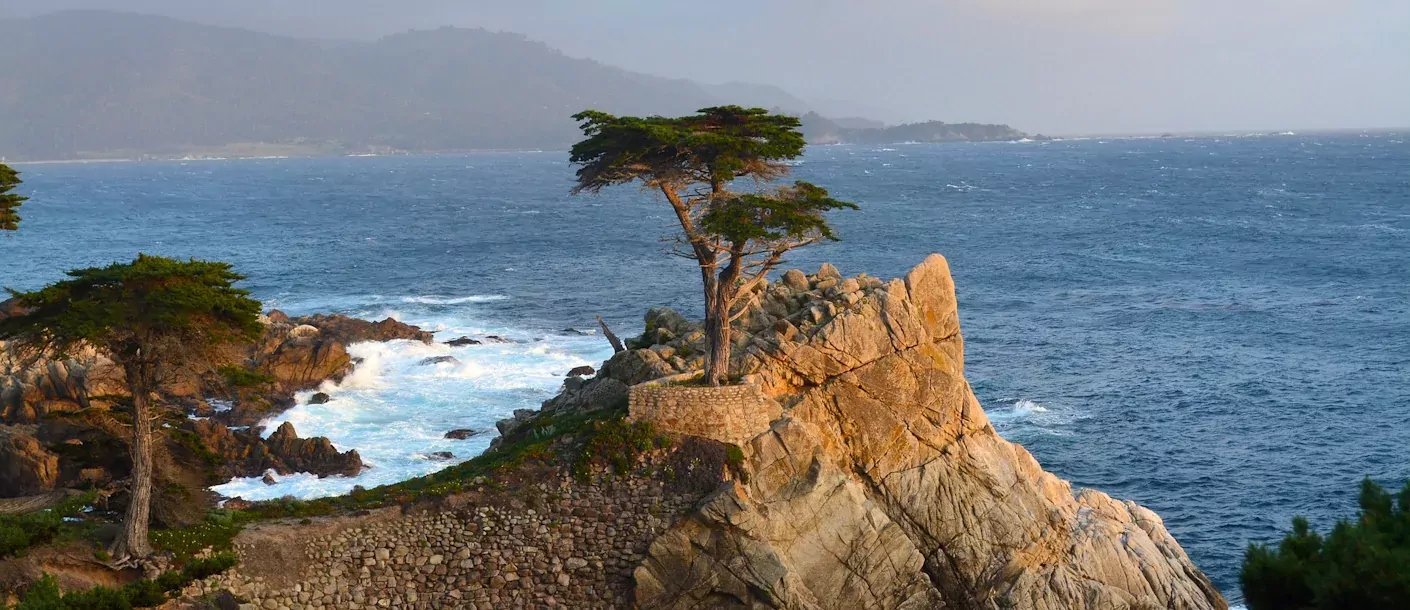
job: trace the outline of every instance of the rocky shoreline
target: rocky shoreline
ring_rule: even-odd
[[[518,413],[499,424],[503,435],[484,456],[437,474],[353,496],[332,505],[380,507],[302,520],[269,521],[248,529],[234,540],[241,566],[186,590],[185,603],[229,593],[256,608],[785,608],[1136,609],[1227,610],[1226,602],[1149,510],[1096,491],[1076,488],[1048,473],[1022,448],[997,435],[963,377],[963,349],[953,285],[945,259],[934,255],[901,279],[845,278],[829,265],[812,275],[794,271],[754,294],[749,313],[742,318],[731,374],[781,413],[735,445],[676,431],[707,431],[728,409],[663,413],[654,409],[673,400],[671,387],[707,395],[691,383],[703,338],[695,324],[666,309],[650,312],[646,329],[588,379],[572,381],[538,412]],[[643,385],[653,387],[651,405],[638,402]]]
[[[167,385],[168,393],[158,397],[163,409],[163,430],[156,454],[158,489],[169,490],[156,499],[154,514],[161,525],[176,526],[201,519],[216,499],[205,487],[237,477],[259,477],[267,472],[354,476],[365,467],[356,450],[340,452],[325,437],[301,438],[288,423],[265,439],[259,423],[295,406],[295,393],[314,389],[327,381],[340,381],[356,365],[346,346],[359,342],[402,340],[432,342],[432,333],[389,319],[374,323],[335,314],[291,318],[275,309],[262,319],[267,329],[258,341],[225,349],[213,372],[187,372]],[[122,482],[128,471],[126,422],[129,394],[120,371],[104,356],[90,352],[24,366],[12,360],[0,342],[0,465],[0,498],[35,495],[66,488],[98,490],[110,510],[122,505]]]

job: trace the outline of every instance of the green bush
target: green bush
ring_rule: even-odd
[[[273,377],[244,367],[230,365],[219,367],[218,371],[227,381],[232,386],[243,388],[261,387],[275,382]]]
[[[1251,544],[1246,553],[1240,579],[1249,610],[1402,610],[1410,607],[1410,482],[1394,497],[1369,479],[1362,482],[1359,501],[1361,511],[1355,522],[1340,520],[1325,537],[1312,530],[1304,517],[1293,519],[1293,530],[1276,547]]]
[[[94,499],[92,494],[87,494],[70,498],[52,508],[20,515],[0,515],[0,558],[18,554],[31,547],[48,543],[58,536],[66,527],[65,518],[75,516]]]
[[[573,468],[574,475],[580,480],[589,479],[594,466],[608,465],[615,474],[625,474],[631,470],[642,455],[655,448],[668,446],[670,439],[656,434],[651,422],[629,422],[619,418],[593,424],[594,433],[583,447]]]
[[[61,593],[53,576],[46,575],[26,592],[23,601],[11,610],[124,610],[161,606],[167,602],[170,593],[180,590],[193,582],[222,572],[234,566],[237,561],[233,554],[221,553],[208,558],[188,561],[181,571],[164,572],[155,579],[139,579],[116,589],[100,586],[85,590]]]

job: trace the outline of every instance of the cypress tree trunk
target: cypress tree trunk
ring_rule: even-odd
[[[706,292],[706,311],[705,330],[709,346],[709,352],[707,356],[705,379],[710,386],[727,386],[732,347],[732,327],[730,321],[730,309],[731,297],[722,293],[725,287],[733,284],[729,284],[722,281],[708,288]]]
[[[705,331],[709,349],[705,364],[705,382],[712,386],[726,385],[732,346],[730,332],[731,328],[728,318],[728,310],[725,299],[720,295],[715,281],[707,282],[705,293]]]
[[[133,398],[133,441],[131,447],[132,469],[130,479],[130,497],[121,533],[115,542],[112,553],[114,557],[144,558],[151,554],[148,536],[153,475],[151,415],[147,387],[129,367],[128,379]]]

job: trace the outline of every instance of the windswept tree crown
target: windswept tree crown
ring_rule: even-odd
[[[739,106],[723,106],[700,109],[696,115],[675,118],[659,117],[619,117],[597,111],[585,111],[575,115],[586,137],[571,149],[570,161],[578,166],[576,192],[595,192],[608,186],[642,180],[649,186],[702,183],[721,188],[731,181],[745,177],[766,181],[782,176],[788,167],[781,162],[801,156],[806,142],[799,130],[800,122],[796,117],[774,114],[759,108],[746,109]]]
[[[184,261],[140,254],[135,261],[66,272],[70,278],[33,292],[11,292],[25,313],[0,320],[0,339],[10,339],[35,350],[62,352],[81,343],[101,348],[120,361],[200,357],[206,347],[259,336],[263,329],[258,319],[262,305],[233,284],[243,278],[227,263],[192,260]]]
[[[673,210],[681,227],[674,254],[695,260],[700,268],[706,311],[705,328],[712,347],[705,364],[705,378],[712,385],[721,385],[726,380],[730,359],[731,322],[744,312],[741,297],[754,293],[789,250],[837,238],[824,213],[839,209],[857,209],[856,205],[833,198],[824,188],[802,181],[780,187],[774,182],[789,172],[787,161],[801,156],[805,145],[798,118],[755,108],[724,106],[701,109],[694,115],[679,117],[618,117],[595,110],[575,114],[586,137],[571,149],[570,161],[578,166],[575,193],[597,192],[609,186],[639,181],[648,189],[659,190]],[[754,188],[740,192],[731,189],[739,181],[752,181]]]

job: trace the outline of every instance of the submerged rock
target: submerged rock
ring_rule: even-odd
[[[446,432],[443,438],[455,440],[463,440],[484,434],[488,431],[483,430],[467,429],[459,429]]]
[[[476,345],[482,344],[481,341],[464,336],[446,342],[443,344],[453,347]]]
[[[453,356],[445,355],[443,356],[436,356],[423,359],[418,364],[422,366],[428,366],[440,364],[447,364],[458,365],[462,362]]]

